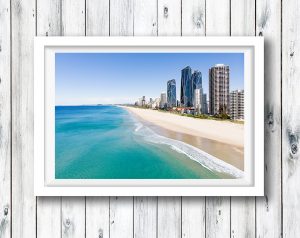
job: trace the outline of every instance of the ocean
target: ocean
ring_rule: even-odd
[[[176,140],[165,137],[155,132],[125,109],[117,106],[103,105],[97,106],[55,106],[55,178],[58,179],[214,179],[239,177],[235,170],[229,165],[192,146]]]

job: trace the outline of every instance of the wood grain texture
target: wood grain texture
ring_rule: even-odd
[[[251,197],[231,197],[231,238],[242,237],[255,237],[255,198]],[[231,0],[231,36],[255,36],[255,1],[249,0],[242,1],[238,0]],[[235,90],[234,88],[231,90]]]
[[[158,0],[158,35],[161,36],[177,36],[181,35],[181,0]]]
[[[84,36],[85,34],[85,0],[61,0],[62,8],[62,35],[69,36]]]
[[[230,222],[230,197],[208,197],[206,200],[206,237],[230,237],[230,229],[231,231]],[[230,0],[211,0],[206,2],[206,36],[226,36],[230,35]]]
[[[205,237],[205,225],[206,219],[205,212],[206,214],[205,205],[205,198],[203,197],[182,197],[182,238],[190,238]]]
[[[155,36],[158,34],[157,31],[158,27],[157,26],[157,0],[140,0],[134,2],[134,35],[137,36]]]
[[[38,197],[37,202],[37,218],[36,222],[37,222],[36,226],[37,232],[37,237],[40,238],[48,237],[55,238],[60,238],[61,236],[61,197]]]
[[[63,197],[62,200],[62,213],[61,226],[62,224],[61,231],[61,237],[64,238],[84,238],[85,236],[85,206],[84,197]]]
[[[37,197],[37,237],[40,238],[49,236],[55,238],[61,237],[61,197]],[[36,5],[37,7],[37,16],[36,20],[37,34],[39,36],[57,36],[61,35],[62,31],[61,24],[61,4],[59,0],[46,0],[48,1],[39,0]]]
[[[86,0],[86,35],[89,36],[108,36],[109,34],[109,0]]]
[[[231,236],[230,217],[230,199],[227,197],[208,197],[206,200],[206,237],[210,238],[221,237],[229,237]]]
[[[11,181],[10,177],[11,171],[11,88],[10,61],[11,57],[10,52],[11,47],[10,36],[10,5],[9,1],[0,0],[0,20],[1,24],[0,31],[0,237],[6,238],[10,237],[11,221],[11,191],[10,193]]]
[[[133,223],[133,198],[131,197],[111,197],[110,200],[110,238],[132,238],[133,236],[133,228],[134,230]]]
[[[12,34],[11,42],[12,46],[11,52],[12,98],[12,209],[12,237],[36,237],[36,199],[33,192],[33,100],[33,38],[36,34],[35,27],[35,20],[36,16],[35,1],[31,0],[26,1],[14,0],[11,3],[11,10],[12,20],[11,24]]]
[[[37,36],[57,36],[62,35],[62,22],[61,15],[62,17],[61,10],[61,1],[59,0],[37,0],[36,7],[37,5],[37,16],[36,20],[37,32]]]
[[[134,27],[133,24],[133,0],[110,0],[110,35],[113,36],[132,36]]]
[[[265,44],[265,65],[264,69],[265,83],[265,154],[265,196],[256,199],[256,231],[257,237],[280,237],[282,228],[281,223],[281,152],[281,1],[257,0],[256,5],[256,34],[264,36]]]
[[[205,0],[182,0],[182,35],[185,36],[204,36],[205,34]]]
[[[109,197],[87,197],[86,200],[86,237],[93,237],[104,238],[109,237]]]
[[[157,206],[158,198],[156,197],[137,197],[135,198],[134,199],[134,237],[137,238],[156,238],[157,236]]]
[[[300,16],[299,12],[300,8],[300,3],[296,0],[283,1],[282,16],[282,33],[284,37],[282,39],[282,106],[282,114],[283,118],[282,129],[282,183],[283,222],[283,237],[299,237],[300,233],[300,216],[298,212],[300,207],[300,194],[299,185],[300,175],[299,158],[300,160],[299,151],[300,125],[300,103],[299,99],[300,85],[300,48],[299,44],[300,34],[300,27],[299,22]]]
[[[158,204],[157,237],[160,238],[166,238],[164,237],[173,238],[180,238],[181,236],[181,197],[158,197]]]
[[[208,0],[210,1],[206,1],[206,35],[209,36],[226,36],[230,35],[230,1],[228,0]]]

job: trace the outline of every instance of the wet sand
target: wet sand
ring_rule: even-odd
[[[237,143],[233,144],[225,143],[202,136],[198,133],[200,135],[195,135],[195,132],[189,133],[188,129],[184,128],[184,130],[178,130],[178,125],[172,129],[169,127],[165,127],[163,123],[156,123],[157,119],[153,120],[147,120],[147,117],[145,117],[145,113],[137,113],[140,111],[148,111],[161,114],[159,118],[165,117],[170,115],[173,116],[178,117],[178,120],[187,118],[185,117],[181,117],[178,115],[172,115],[171,113],[167,113],[144,109],[132,108],[137,110],[131,110],[130,106],[126,109],[132,113],[145,125],[149,127],[157,133],[163,136],[173,139],[181,141],[194,146],[230,164],[243,171],[244,171],[244,147]],[[210,122],[215,122],[211,120],[188,118],[187,119],[197,121],[195,122],[204,120]],[[237,125],[240,127],[244,125],[230,123],[234,126]],[[242,143],[244,138],[241,138]],[[228,136],[227,134],[223,136]],[[229,123],[231,122],[224,122]]]

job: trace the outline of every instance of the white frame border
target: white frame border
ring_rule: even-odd
[[[34,135],[34,192],[35,196],[263,196],[264,194],[264,119],[264,82],[263,78],[264,52],[263,37],[35,37],[34,46]],[[217,47],[253,47],[254,51],[254,63],[253,67],[254,73],[254,96],[247,102],[254,102],[253,120],[251,122],[254,128],[254,152],[254,168],[253,183],[250,185],[230,185],[220,186],[216,185],[206,186],[175,186],[171,184],[168,186],[131,186],[103,185],[101,186],[90,183],[85,186],[81,180],[75,184],[69,183],[63,186],[58,183],[50,185],[46,184],[45,173],[45,162],[46,154],[50,152],[45,153],[45,133],[45,86],[45,48],[50,46],[59,47],[100,47],[115,47],[119,46],[126,47],[169,46],[178,46],[182,47],[186,46]],[[247,144],[245,139],[245,149]]]

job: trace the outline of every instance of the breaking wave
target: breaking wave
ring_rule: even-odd
[[[163,144],[168,146],[175,151],[184,154],[193,160],[199,163],[204,167],[211,171],[216,171],[222,173],[226,173],[231,175],[237,178],[243,178],[244,172],[233,166],[195,147],[184,142],[172,139],[159,135],[149,128],[138,122],[135,124],[136,126],[134,133],[137,135],[142,136],[144,140],[152,143],[159,144]]]

